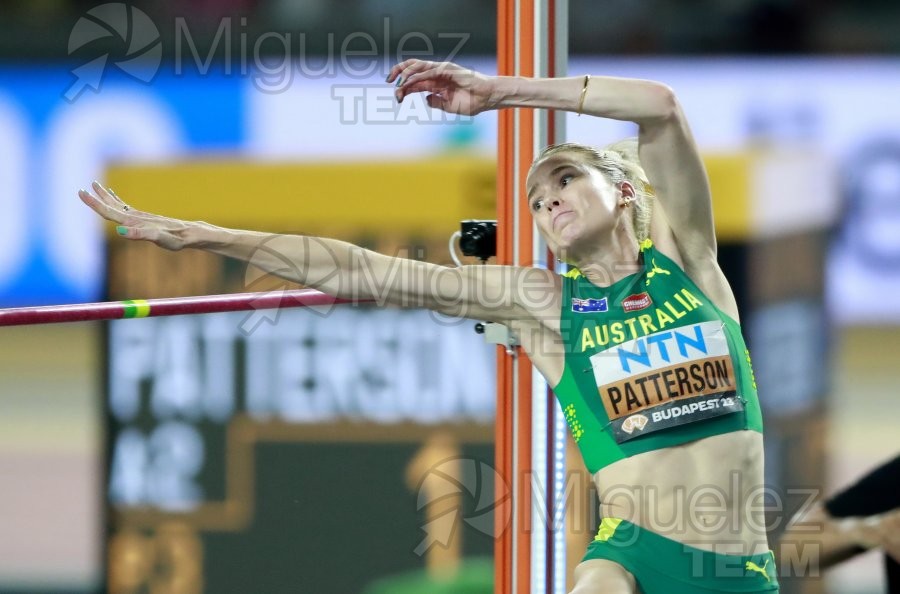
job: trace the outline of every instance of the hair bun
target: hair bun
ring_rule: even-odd
[[[639,164],[638,143],[637,137],[632,137],[618,141],[607,146],[605,150],[616,154],[623,160],[635,164]]]

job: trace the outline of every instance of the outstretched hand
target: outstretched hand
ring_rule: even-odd
[[[394,95],[400,103],[408,94],[422,92],[430,93],[426,98],[428,105],[446,112],[464,115],[473,115],[495,108],[499,102],[497,77],[489,77],[449,62],[435,62],[411,59],[393,66],[388,76],[387,82],[399,81]]]
[[[92,185],[93,192],[82,189],[78,193],[81,200],[106,220],[116,223],[118,234],[128,239],[149,241],[168,250],[179,250],[187,246],[185,235],[190,223],[137,210],[125,204],[114,192],[95,181]]]

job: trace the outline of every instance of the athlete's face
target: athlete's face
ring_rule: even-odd
[[[584,242],[597,243],[598,238],[611,235],[625,209],[620,207],[625,196],[634,194],[631,186],[626,182],[618,186],[609,181],[599,170],[586,164],[576,155],[562,153],[550,157],[540,163],[531,173],[526,182],[529,209],[541,234],[554,254],[559,255],[578,247]]]

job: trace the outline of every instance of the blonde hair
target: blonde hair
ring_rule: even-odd
[[[639,161],[637,138],[629,138],[609,145],[603,149],[599,150],[589,146],[576,143],[562,143],[549,146],[542,150],[531,166],[529,176],[541,162],[549,157],[563,153],[572,153],[581,156],[585,163],[601,172],[611,182],[617,185],[627,180],[634,188],[636,195],[635,200],[631,203],[632,211],[632,227],[639,243],[649,237],[654,195],[653,190]]]

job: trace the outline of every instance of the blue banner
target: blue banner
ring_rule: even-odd
[[[244,83],[237,76],[225,76],[214,67],[203,74],[192,68],[176,74],[174,68],[164,66],[142,78],[110,66],[85,84],[84,73],[74,74],[77,65],[56,64],[0,67],[0,130],[0,198],[3,215],[0,219],[0,307],[93,301],[102,297],[104,259],[101,221],[78,200],[76,192],[102,176],[107,164],[117,161],[168,161],[205,153],[236,153],[244,145]],[[160,191],[165,191],[165,180],[160,180]]]

